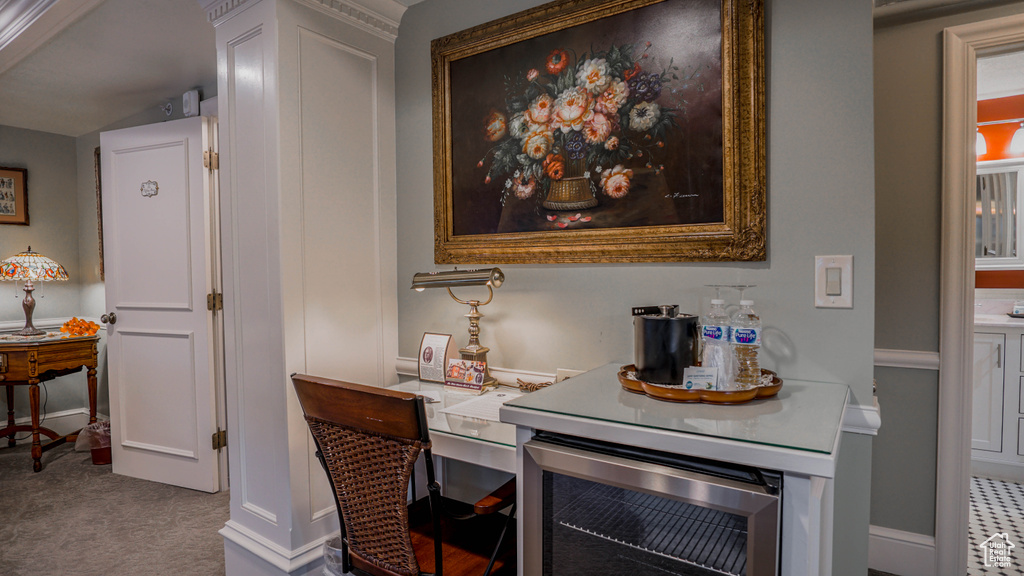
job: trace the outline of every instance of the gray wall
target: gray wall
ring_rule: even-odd
[[[182,118],[179,105],[169,118],[154,104],[151,109],[77,138],[4,126],[0,126],[0,166],[26,168],[28,176],[30,226],[0,226],[0,260],[9,257],[31,245],[33,249],[61,263],[69,274],[69,282],[38,283],[34,296],[38,299],[33,319],[66,319],[74,316],[96,319],[106,311],[104,285],[99,276],[99,243],[93,150],[99,145],[99,132]],[[60,378],[47,385],[46,414],[88,406],[85,375],[81,373]],[[23,322],[24,316],[21,304],[24,293],[13,283],[2,283],[0,287],[0,322]],[[98,392],[98,412],[103,415],[109,414],[109,402],[106,378],[105,341],[103,336],[99,345]],[[27,390],[17,389],[15,400],[17,418],[28,417]],[[215,77],[200,87],[204,99],[216,96]]]
[[[69,276],[68,282],[39,282],[33,294],[36,302],[33,320],[65,319],[75,315],[81,316],[80,305],[81,276],[78,258],[78,199],[76,193],[76,171],[75,138],[23,129],[0,126],[0,166],[26,168],[30,226],[0,225],[0,259],[5,259],[31,246],[33,250],[52,258],[64,266]],[[88,406],[84,372],[48,383],[45,390],[46,408],[50,413]],[[22,283],[6,282],[0,284],[0,322],[24,323]],[[17,387],[15,396],[16,418],[28,416],[28,396],[26,387]]]
[[[947,27],[1024,12],[1024,4],[1017,4],[902,23],[884,23],[874,31],[876,243],[879,248],[876,267],[876,348],[938,352],[940,258],[942,91],[942,30]],[[929,535],[934,534],[935,468],[937,442],[937,372],[879,367],[876,371],[884,425],[875,440],[872,462],[871,524]]]
[[[867,2],[794,0],[770,3],[767,20],[768,54],[769,261],[751,264],[503,265],[507,280],[483,311],[482,342],[492,348],[490,360],[496,366],[550,373],[561,367],[583,369],[632,360],[631,304],[679,303],[684,310],[699,312],[713,293],[705,284],[742,282],[759,285],[749,292],[765,323],[764,363],[788,378],[841,382],[851,385],[855,403],[870,404],[874,339],[874,185],[871,4]],[[538,4],[535,0],[519,0],[497,3],[462,0],[428,0],[407,10],[396,42],[398,130],[398,221],[400,285],[417,272],[434,270],[430,59],[429,40]],[[837,489],[836,574],[861,574],[866,572],[871,439],[845,434]],[[414,357],[423,331],[452,333],[461,344],[466,338],[465,310],[440,290],[417,292],[399,289],[400,354]],[[853,254],[855,265],[854,310],[819,310],[813,306],[813,274],[815,254]]]

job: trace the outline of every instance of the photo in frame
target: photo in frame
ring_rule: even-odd
[[[27,170],[20,168],[0,168],[0,224],[29,225],[27,186]]]
[[[417,377],[419,381],[444,383],[447,366],[449,361],[458,357],[458,349],[451,335],[425,332],[421,339],[418,358],[418,368]]]
[[[755,261],[766,259],[766,214],[763,5],[760,1],[716,0],[570,0],[548,4],[432,41],[433,93],[435,263],[546,263],[569,262]]]

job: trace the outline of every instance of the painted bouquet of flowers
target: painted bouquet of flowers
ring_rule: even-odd
[[[563,49],[553,49],[541,68],[533,68],[505,78],[505,110],[491,110],[484,122],[484,137],[492,146],[477,164],[479,168],[487,167],[485,183],[505,178],[501,201],[503,206],[512,194],[519,199],[537,198],[547,208],[559,211],[597,206],[596,187],[609,197],[618,199],[628,195],[635,172],[630,168],[641,164],[657,173],[665,168],[657,159],[664,154],[666,134],[677,127],[676,110],[658,103],[666,85],[679,80],[679,68],[670,60],[667,67],[654,71],[648,68],[651,43],[647,41],[640,56],[633,56],[637,45],[611,46],[607,51],[586,53],[576,58]]]

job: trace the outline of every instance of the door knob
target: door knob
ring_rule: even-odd
[[[101,322],[112,325],[115,324],[117,320],[116,313],[112,312],[108,314],[103,314],[100,318]]]

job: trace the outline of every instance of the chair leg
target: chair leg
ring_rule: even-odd
[[[516,503],[513,503],[502,529],[500,536],[483,575],[484,576],[489,576],[505,538],[509,526],[513,524],[516,510]]]
[[[342,543],[342,570],[346,573],[350,573],[352,568],[348,549],[346,529],[341,507],[328,466],[322,452],[319,448],[319,443],[316,444],[318,448],[315,454],[328,477],[328,478],[336,504],[340,527],[340,535]],[[313,442],[317,442],[315,436]]]

